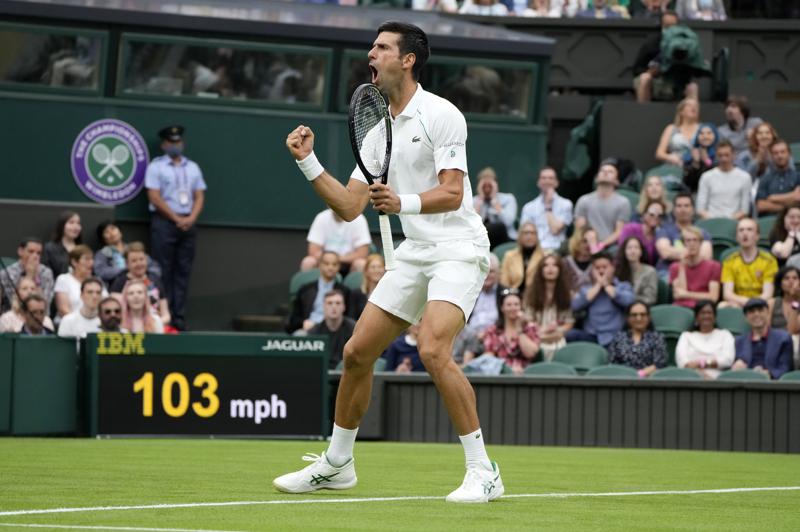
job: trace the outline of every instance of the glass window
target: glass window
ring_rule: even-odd
[[[99,35],[68,34],[54,31],[48,32],[42,28],[22,28],[0,27],[0,82],[29,84],[47,87],[61,87],[93,90],[97,90],[103,45],[103,38]]]
[[[433,58],[423,69],[420,82],[425,89],[449,100],[465,113],[521,118],[528,118],[531,91],[534,86],[534,66],[524,64],[477,59],[468,61],[454,58]],[[366,58],[366,53],[359,54],[348,52],[345,57],[345,107],[356,87],[361,84],[370,82],[371,76]]]
[[[263,101],[273,103],[322,105],[325,93],[326,74],[329,62],[328,51],[319,49],[299,49],[295,47],[244,47],[227,43],[203,44],[164,42],[130,38],[124,42],[120,92],[126,94],[189,96],[245,101]]]

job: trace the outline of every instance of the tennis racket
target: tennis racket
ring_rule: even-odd
[[[376,183],[387,184],[392,143],[391,124],[388,108],[382,95],[376,86],[368,83],[360,85],[354,92],[350,102],[348,122],[351,145],[358,166],[364,175]],[[395,266],[394,249],[389,218],[385,213],[379,212],[380,229],[386,270],[393,270]]]

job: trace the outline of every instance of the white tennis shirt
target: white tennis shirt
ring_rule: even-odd
[[[488,238],[482,221],[472,205],[472,191],[468,174],[466,152],[467,129],[465,120],[461,112],[450,102],[425,90],[418,84],[415,94],[400,114],[392,120],[392,148],[388,179],[389,186],[397,194],[418,194],[439,186],[438,173],[449,168],[463,171],[463,196],[460,208],[450,212],[433,214],[399,215],[404,234],[409,239],[427,242],[443,242],[457,240],[470,240],[488,246]],[[370,184],[357,165],[350,178]]]

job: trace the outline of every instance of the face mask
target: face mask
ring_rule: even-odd
[[[171,157],[176,157],[181,155],[183,151],[181,146],[173,144],[169,145],[165,148],[165,153]]]

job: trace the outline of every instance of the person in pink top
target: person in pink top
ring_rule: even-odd
[[[630,237],[636,237],[642,244],[647,253],[646,263],[654,267],[658,260],[658,253],[656,247],[656,232],[660,226],[666,211],[664,203],[659,200],[651,200],[647,204],[642,214],[642,222],[632,222],[625,224],[619,236],[618,245],[621,246]],[[642,261],[645,262],[644,256]]]
[[[700,251],[703,240],[703,232],[695,226],[689,226],[682,230],[681,235],[684,246],[684,253],[682,259],[671,264],[669,270],[669,280],[672,287],[673,304],[693,308],[698,300],[709,300],[715,303],[719,300],[720,292],[720,279],[721,267],[718,261],[702,259]]]

